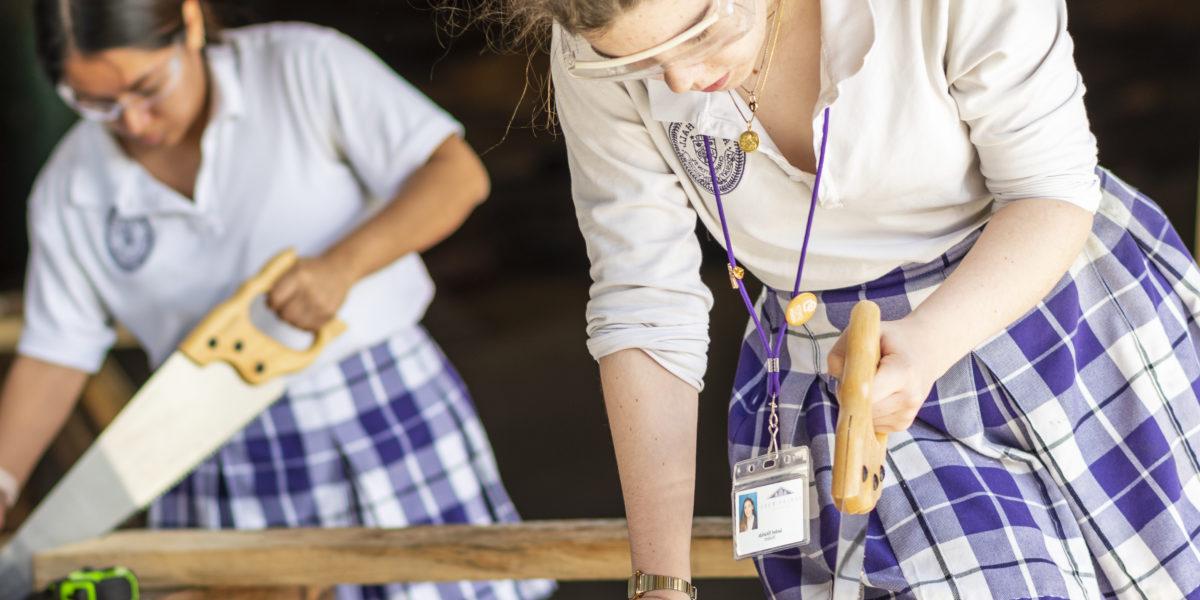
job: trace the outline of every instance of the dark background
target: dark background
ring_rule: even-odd
[[[441,33],[424,0],[253,0],[222,12],[230,24],[270,20],[306,20],[336,27],[360,40],[466,125],[468,140],[482,153],[493,178],[493,195],[454,237],[425,255],[440,292],[425,321],[470,384],[511,494],[527,519],[621,517],[622,504],[595,365],[586,351],[583,316],[589,282],[583,244],[575,225],[563,145],[551,132],[529,129],[542,89],[525,89],[525,58],[489,52],[478,32],[452,39]],[[1100,145],[1101,162],[1160,203],[1188,245],[1194,243],[1200,142],[1200,3],[1174,0],[1069,0],[1077,60],[1088,87],[1087,104]],[[0,2],[0,263],[0,290],[20,288],[27,248],[24,225],[26,195],[39,166],[72,118],[42,79],[33,60],[29,0]],[[728,480],[724,446],[724,414],[745,312],[724,282],[724,261],[715,243],[709,243],[705,274],[716,295],[707,390],[701,395],[697,515],[720,515],[728,507]],[[564,584],[558,598],[622,598],[623,584]],[[708,598],[758,597],[756,582],[703,582]],[[31,495],[43,491],[63,465],[42,465],[30,488]],[[137,353],[123,353],[120,361],[139,377],[145,370]],[[534,61],[534,70],[544,70],[544,61]]]

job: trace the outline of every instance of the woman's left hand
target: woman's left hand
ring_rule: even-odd
[[[315,332],[334,318],[355,281],[347,268],[336,260],[322,256],[314,258],[300,258],[292,268],[279,278],[268,294],[266,305],[286,323],[307,331]]]
[[[906,430],[910,427],[937,379],[946,370],[937,364],[933,350],[937,341],[925,339],[920,326],[907,318],[881,323],[881,358],[878,370],[870,388],[874,427],[877,433],[889,433]],[[844,369],[846,337],[844,333],[835,344],[828,357],[829,374],[840,380]]]

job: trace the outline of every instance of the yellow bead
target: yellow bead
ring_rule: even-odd
[[[747,130],[740,135],[738,142],[741,149],[746,153],[751,153],[757,150],[760,142],[758,134],[752,130]]]
[[[810,292],[803,292],[792,299],[788,304],[785,311],[785,317],[790,326],[797,327],[801,326],[808,322],[816,311],[818,302],[816,296]]]
[[[727,263],[727,268],[730,280],[731,288],[735,290],[739,288],[739,283],[744,277],[745,272],[743,267],[735,267]]]

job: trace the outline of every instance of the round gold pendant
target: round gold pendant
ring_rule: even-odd
[[[802,326],[811,319],[817,308],[817,298],[812,292],[803,292],[792,299],[788,304],[785,311],[785,317],[790,326],[797,327]]]
[[[758,134],[750,129],[740,134],[738,142],[740,148],[746,153],[751,153],[757,150],[760,142]]]

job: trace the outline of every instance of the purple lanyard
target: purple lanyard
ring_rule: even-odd
[[[738,290],[749,313],[753,320],[762,345],[767,354],[768,388],[768,398],[778,394],[781,388],[779,361],[783,342],[787,334],[786,322],[773,347],[770,341],[770,335],[763,326],[745,286],[739,281]],[[823,114],[822,139],[805,231],[792,294],[793,298],[799,294],[801,282],[812,225],[819,194],[819,188],[822,177],[829,126],[829,108],[825,107]],[[725,215],[720,187],[717,178],[711,148],[711,138],[703,135],[707,163],[710,173],[714,195],[725,241],[730,270],[738,268]]]

